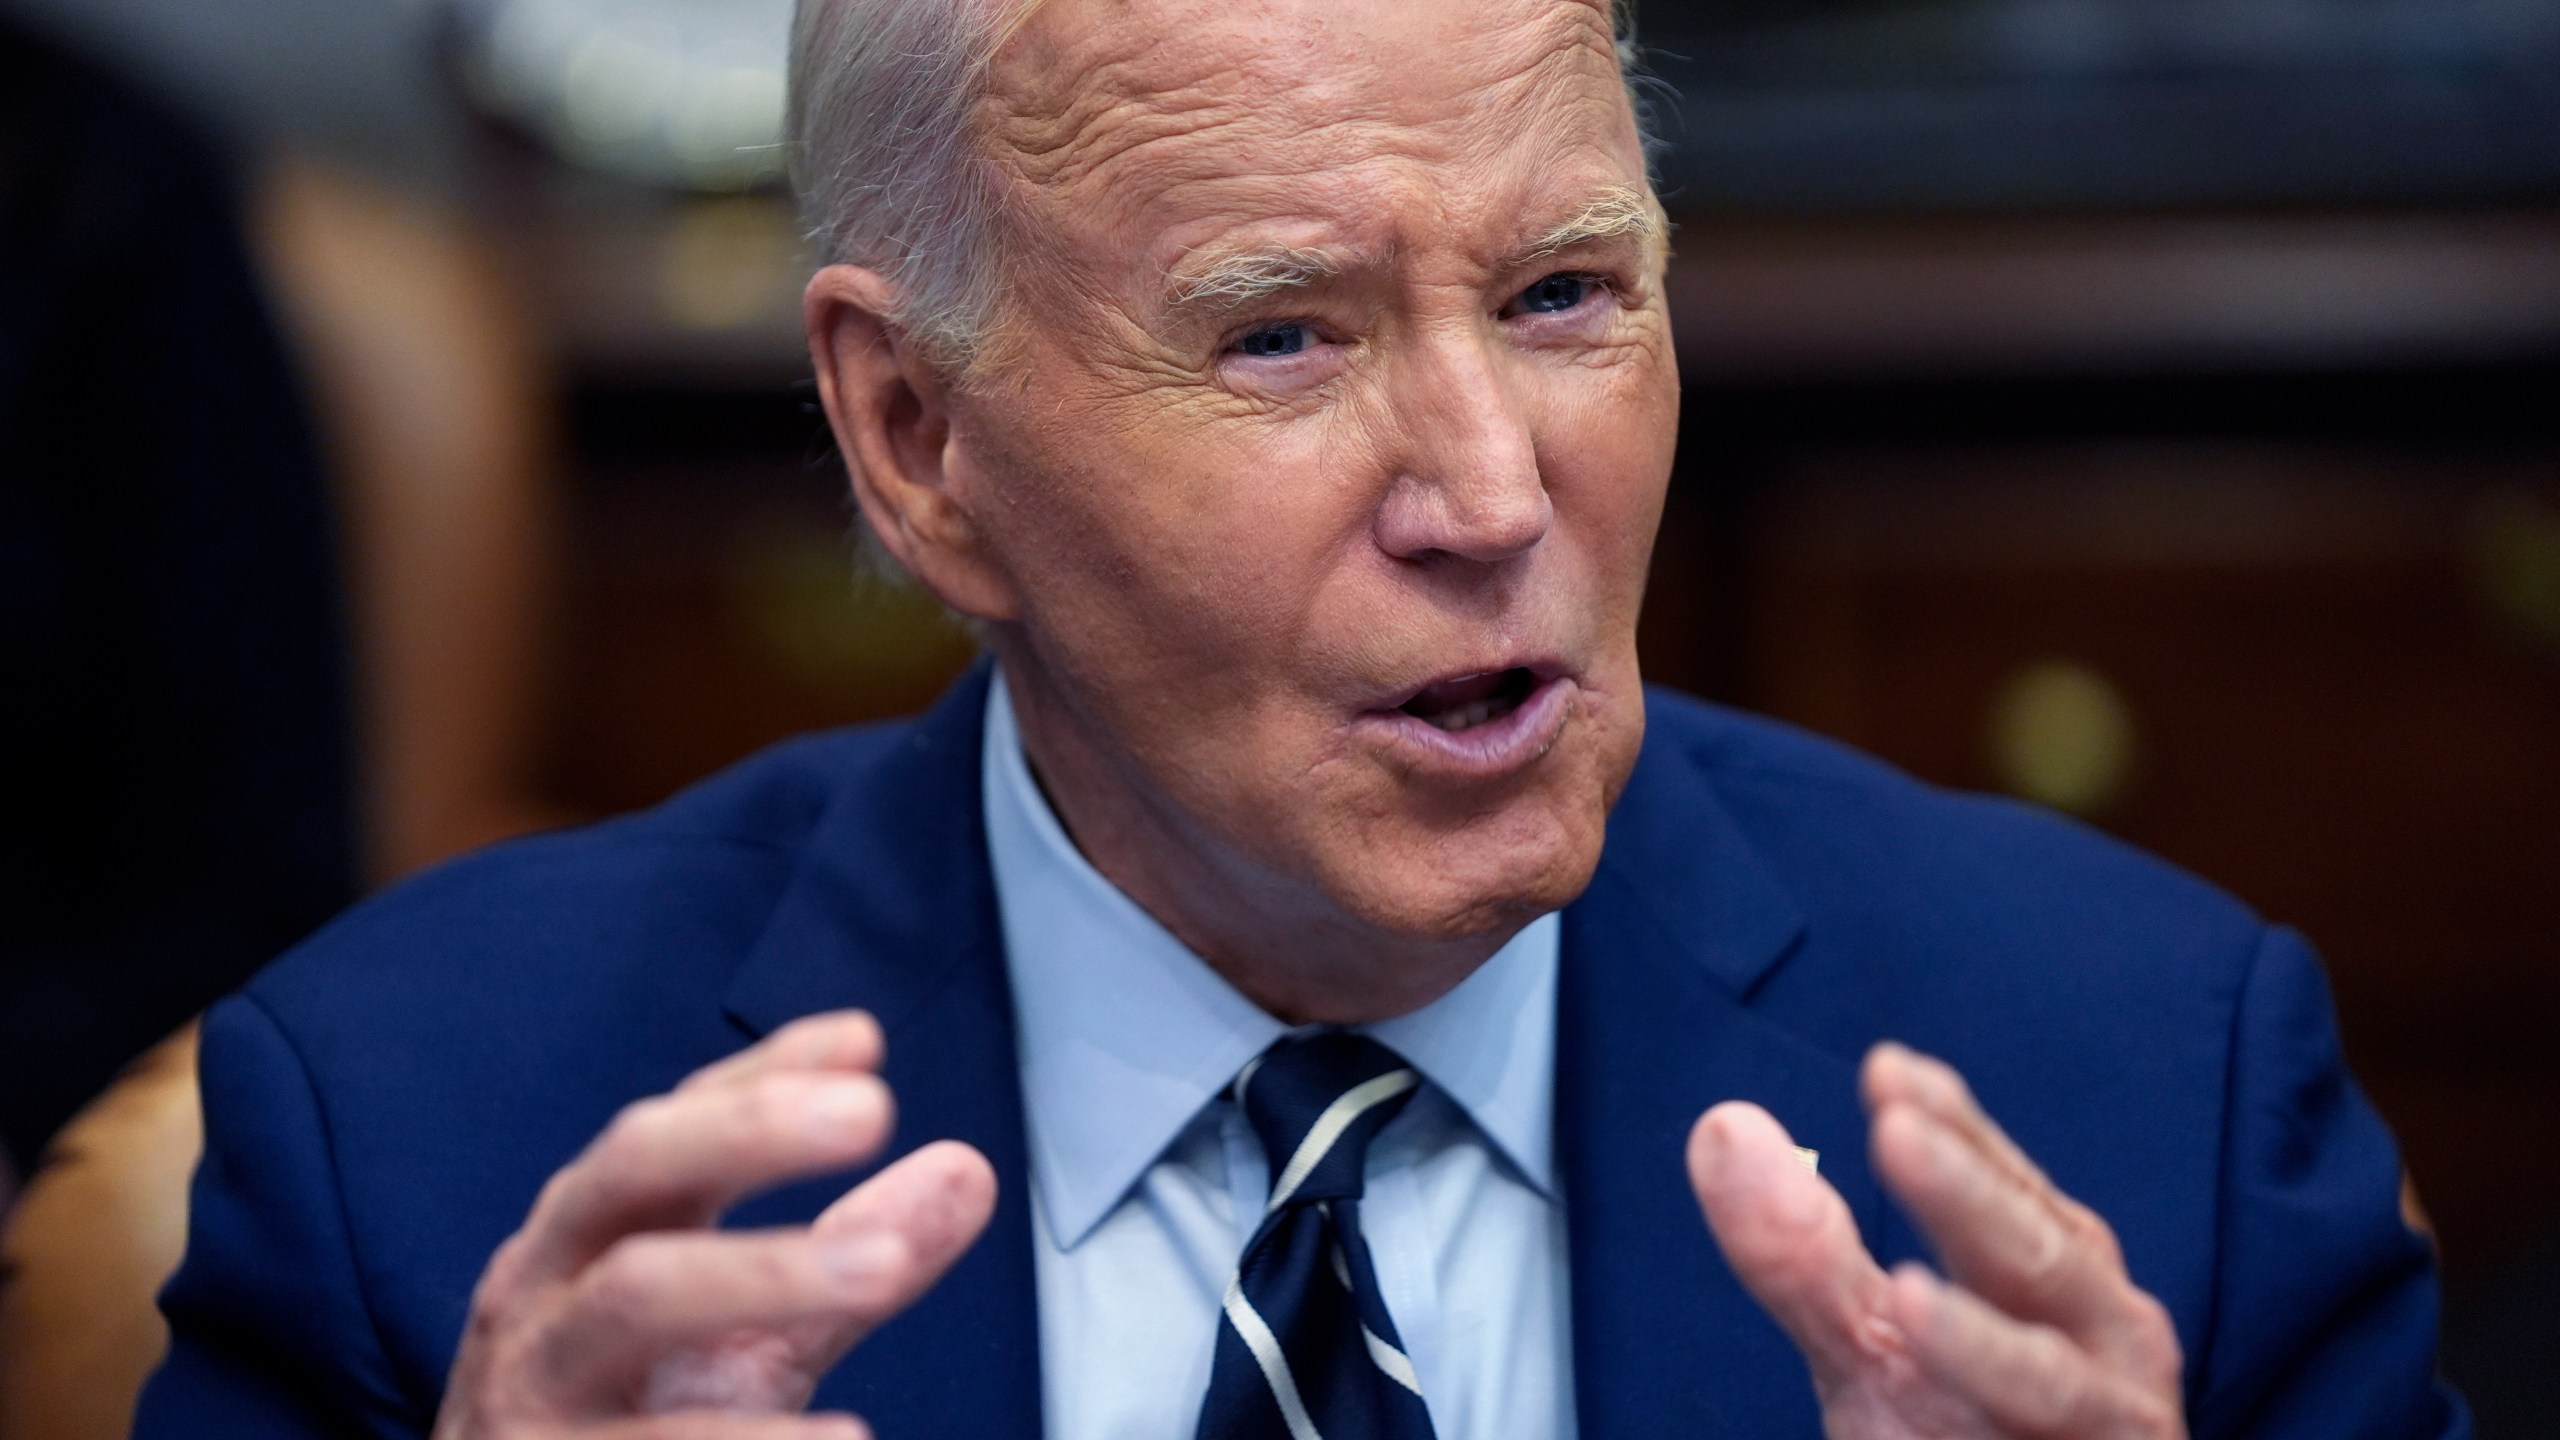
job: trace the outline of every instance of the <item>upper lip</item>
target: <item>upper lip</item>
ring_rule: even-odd
[[[1388,693],[1369,708],[1379,712],[1399,711],[1434,686],[1514,670],[1527,670],[1539,686],[1570,673],[1565,663],[1552,657],[1511,657],[1453,668]]]

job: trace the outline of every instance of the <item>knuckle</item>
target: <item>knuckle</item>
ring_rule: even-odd
[[[2059,1427],[2078,1417],[2086,1404],[2089,1391],[2082,1367],[2070,1363],[2050,1345],[2039,1345],[2031,1352],[2034,1360],[2030,1374],[2022,1388],[2031,1412],[2042,1426]]]
[[[473,1288],[467,1318],[467,1334],[485,1337],[515,1325],[533,1304],[539,1287],[528,1283],[527,1272],[531,1263],[531,1239],[521,1230],[499,1246]]]
[[[2059,1287],[2067,1276],[2074,1249],[2073,1241],[2067,1227],[2049,1222],[2032,1225],[2032,1242],[2024,1248],[2019,1261],[2019,1274],[2031,1292],[2040,1296],[2048,1295]]]
[[[2061,1208],[2065,1230],[2074,1245],[2112,1269],[2122,1269],[2122,1254],[2119,1240],[2112,1228],[2094,1211],[2076,1201],[2065,1199]]]
[[[2173,1320],[2165,1305],[2152,1295],[2136,1290],[2132,1299],[2131,1363],[2140,1379],[2155,1387],[2175,1389],[2183,1370],[2183,1355]]]
[[[2101,1277],[2120,1277],[2124,1270],[2115,1234],[2096,1214],[2069,1202],[2038,1217],[2033,1227],[2034,1239],[2018,1259],[2019,1275],[2030,1295],[2045,1303],[2059,1303]]]
[[[457,1354],[495,1355],[503,1350],[507,1337],[514,1328],[518,1310],[512,1302],[475,1297],[466,1319],[462,1338],[457,1347]]]
[[[819,1266],[808,1263],[806,1246],[781,1243],[744,1244],[721,1258],[721,1267],[727,1277],[725,1284],[764,1298],[763,1302],[785,1310],[797,1311],[820,1284],[826,1272]]]
[[[495,1397],[512,1392],[539,1392],[541,1381],[537,1378],[548,1372],[546,1340],[538,1325],[514,1326],[489,1336],[485,1348],[487,1363],[474,1399],[482,1403],[493,1403]]]
[[[485,1284],[474,1293],[465,1321],[465,1340],[488,1344],[517,1325],[527,1306],[513,1292],[489,1289]]]
[[[669,1096],[653,1096],[630,1103],[619,1110],[607,1124],[590,1153],[594,1156],[613,1157],[649,1147],[663,1130],[675,1103]]]
[[[582,1283],[588,1308],[605,1314],[624,1315],[643,1309],[663,1287],[669,1275],[668,1257],[663,1248],[646,1237],[627,1237],[612,1244],[588,1270]]]
[[[492,1254],[473,1290],[471,1307],[475,1313],[499,1309],[508,1304],[514,1292],[521,1288],[528,1261],[529,1243],[526,1233],[520,1230],[503,1242]]]
[[[567,1202],[581,1169],[601,1146],[601,1136],[597,1143],[589,1147],[588,1153],[549,1176],[537,1192],[526,1230],[534,1229],[559,1212]],[[516,1239],[522,1239],[524,1231],[520,1231]]]
[[[2184,1421],[2181,1407],[2171,1400],[2158,1395],[2144,1393],[2126,1401],[2126,1433],[2147,1440],[2169,1440],[2184,1434]]]

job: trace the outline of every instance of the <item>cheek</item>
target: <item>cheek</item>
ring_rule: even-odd
[[[1558,539],[1592,565],[1598,600],[1612,608],[1638,601],[1662,508],[1676,443],[1678,395],[1676,376],[1667,359],[1577,376],[1548,390],[1537,432],[1539,463],[1556,510]]]
[[[1093,427],[1053,438],[1046,453],[1017,458],[998,545],[1009,557],[1042,627],[1085,668],[1125,679],[1161,673],[1180,677],[1194,705],[1281,679],[1288,671],[1273,660],[1303,652],[1312,616],[1347,535],[1366,534],[1360,499],[1341,480],[1346,472],[1321,425],[1279,422],[1197,426],[1164,415],[1117,426],[1104,414]]]

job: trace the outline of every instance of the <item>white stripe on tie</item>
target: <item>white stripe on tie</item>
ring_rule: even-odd
[[[1312,1174],[1344,1132],[1365,1112],[1413,1088],[1418,1082],[1416,1072],[1408,1067],[1383,1074],[1343,1094],[1320,1115],[1273,1186],[1266,1213],[1276,1212]]]
[[[1410,1391],[1418,1398],[1422,1395],[1418,1377],[1408,1357],[1398,1349],[1381,1338],[1364,1323],[1360,1328],[1371,1358],[1380,1370]]]
[[[1243,1067],[1232,1084],[1232,1095],[1236,1103],[1240,1105],[1244,1103],[1246,1092],[1252,1080],[1268,1057],[1268,1052],[1257,1055]]]
[[[1240,1276],[1231,1282],[1224,1301],[1224,1314],[1255,1357],[1294,1440],[1323,1440],[1307,1412],[1278,1339],[1242,1295]]]

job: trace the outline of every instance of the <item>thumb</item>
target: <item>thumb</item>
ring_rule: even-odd
[[[895,1300],[884,1313],[894,1315],[918,1301],[980,1237],[991,1217],[998,1191],[993,1166],[974,1148],[956,1141],[941,1141],[919,1148],[840,1197],[811,1226],[816,1235],[835,1242],[869,1236],[893,1239],[907,1252]],[[817,1339],[804,1359],[814,1373],[824,1372],[874,1326],[844,1327]]]
[[[1805,1354],[1818,1383],[1825,1386],[1906,1347],[1892,1318],[1891,1281],[1864,1247],[1847,1204],[1833,1187],[1804,1164],[1788,1134],[1768,1112],[1747,1102],[1726,1102],[1706,1111],[1691,1132],[1687,1155],[1690,1179],[1710,1228],[1734,1273]]]

